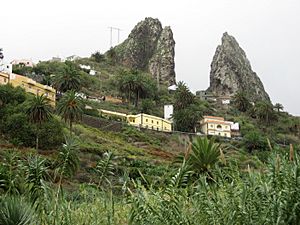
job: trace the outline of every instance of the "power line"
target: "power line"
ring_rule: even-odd
[[[118,45],[120,42],[120,33],[121,29],[116,27],[108,27],[110,30],[110,47],[112,47],[112,42],[113,34],[113,30],[116,30],[118,33]]]

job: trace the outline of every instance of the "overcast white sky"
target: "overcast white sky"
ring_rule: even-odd
[[[97,50],[104,52],[109,49],[109,42],[110,36],[108,27],[112,26],[122,28],[121,41],[126,38],[136,23],[147,17],[158,18],[164,26],[171,25],[176,43],[175,55],[177,81],[184,80],[193,91],[207,88],[209,84],[209,77],[210,65],[215,49],[221,41],[221,36],[225,31],[234,36],[245,51],[252,65],[253,70],[257,73],[274,103],[281,102],[289,113],[300,115],[300,76],[299,72],[300,48],[300,0],[188,0],[184,1],[176,0],[153,0],[149,1],[137,0],[111,0],[107,1],[93,0],[25,0],[3,0],[0,4],[0,21],[1,26],[0,47],[4,48],[4,53],[7,61],[22,58],[30,58],[34,61],[48,59],[55,55],[63,57],[75,54],[81,56],[88,56],[93,52]],[[118,34],[114,33],[114,43],[116,44]]]

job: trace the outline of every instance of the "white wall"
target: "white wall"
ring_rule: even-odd
[[[170,119],[172,117],[173,113],[173,105],[164,105],[164,118],[166,119]]]

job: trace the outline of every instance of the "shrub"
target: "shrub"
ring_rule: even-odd
[[[54,149],[60,146],[64,142],[63,131],[63,126],[61,122],[57,119],[56,118],[52,118],[49,122],[44,123],[42,127],[40,128],[39,133],[40,140],[39,141],[39,147],[42,149]]]
[[[29,123],[26,115],[22,113],[17,113],[6,117],[6,119],[3,124],[2,128],[2,132],[7,135],[10,141],[11,142],[16,145],[30,146],[34,146],[35,145],[35,141],[34,126]]]
[[[252,152],[254,150],[260,150],[262,151],[267,150],[268,146],[267,139],[261,134],[255,131],[251,131],[253,132],[250,132],[246,135],[245,136],[243,140],[243,143],[246,148],[249,152]]]

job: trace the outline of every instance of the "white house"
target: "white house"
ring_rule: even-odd
[[[95,76],[96,75],[96,71],[91,69],[89,73],[91,76]]]
[[[164,105],[164,119],[168,120],[172,118],[173,112],[173,105]]]
[[[82,64],[79,64],[79,66],[81,69],[90,70],[91,70],[91,66]]]

